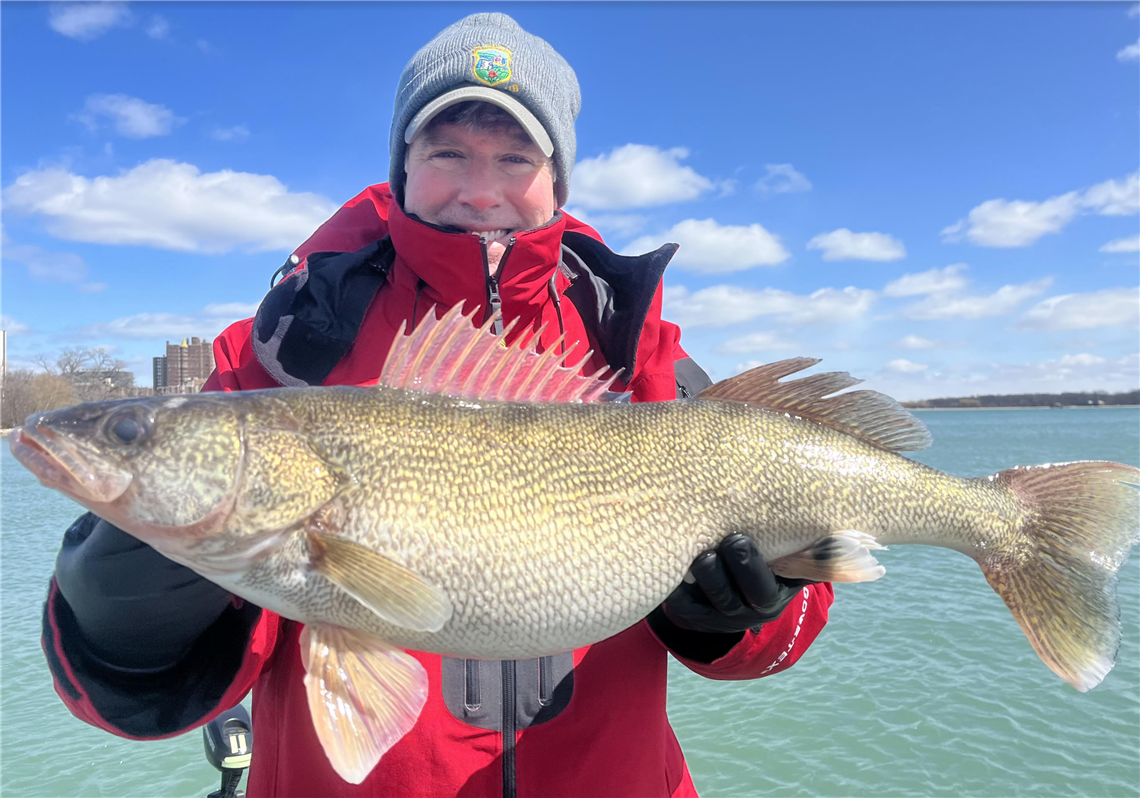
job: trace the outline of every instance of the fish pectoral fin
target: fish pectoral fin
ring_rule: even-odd
[[[854,582],[874,581],[884,575],[885,569],[871,553],[871,549],[886,550],[873,536],[856,530],[842,530],[820,539],[808,547],[792,554],[770,561],[769,566],[775,574],[788,578],[807,579],[815,581]]]
[[[353,784],[362,783],[383,755],[413,727],[427,698],[428,678],[423,666],[410,655],[375,638],[338,626],[314,625],[303,630],[300,641],[303,661],[306,667],[304,682],[311,715],[318,738],[333,768],[342,779]]]
[[[387,622],[411,630],[432,632],[439,631],[451,616],[453,609],[449,598],[442,590],[410,569],[364,546],[342,537],[316,532],[309,532],[310,568],[327,578]]]

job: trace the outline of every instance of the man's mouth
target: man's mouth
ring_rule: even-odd
[[[489,243],[493,241],[507,237],[512,231],[508,229],[495,229],[486,231],[468,230],[469,234],[485,239]]]

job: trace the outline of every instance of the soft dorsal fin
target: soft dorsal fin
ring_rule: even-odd
[[[862,381],[844,372],[821,373],[781,383],[782,378],[817,364],[820,359],[800,357],[763,365],[715,384],[698,394],[699,399],[741,402],[791,414],[823,424],[890,451],[912,451],[926,448],[933,442],[929,431],[923,423],[891,398],[879,392],[865,390],[833,395]]]
[[[610,370],[605,367],[585,378],[577,373],[592,355],[591,350],[573,364],[568,363],[570,353],[556,354],[562,336],[540,355],[532,345],[542,336],[543,328],[531,336],[520,335],[509,347],[504,338],[514,328],[514,319],[499,336],[491,332],[494,316],[478,328],[472,322],[478,307],[466,316],[457,304],[439,319],[430,311],[410,335],[404,335],[404,323],[393,342],[379,379],[380,385],[472,399],[524,402],[592,402],[613,400],[607,389],[619,375],[601,376]]]

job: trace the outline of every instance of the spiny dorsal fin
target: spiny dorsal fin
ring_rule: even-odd
[[[559,354],[554,353],[564,339],[563,335],[540,355],[532,345],[539,340],[544,328],[531,336],[520,335],[509,347],[504,341],[515,325],[514,319],[499,336],[491,332],[494,316],[478,328],[471,322],[479,308],[466,315],[458,304],[439,319],[431,311],[410,335],[405,335],[403,323],[393,343],[379,379],[380,385],[472,399],[525,402],[595,402],[607,399],[608,389],[618,375],[601,378],[609,369],[604,367],[588,377],[581,377],[578,372],[591,356],[592,350],[574,364],[568,362],[570,352]]]
[[[879,392],[865,390],[833,395],[837,392],[863,382],[844,372],[821,373],[786,382],[779,382],[783,378],[817,364],[820,359],[800,357],[763,365],[709,387],[697,395],[699,399],[742,402],[794,415],[820,423],[890,451],[912,451],[927,448],[933,440],[925,425],[891,398]]]

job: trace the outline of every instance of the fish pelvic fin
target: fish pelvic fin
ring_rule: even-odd
[[[856,530],[844,530],[832,534],[795,553],[770,561],[769,566],[773,572],[785,578],[837,582],[855,582],[874,581],[885,574],[885,569],[872,554],[871,550],[887,550],[873,536]]]
[[[407,629],[431,632],[439,631],[452,615],[453,607],[449,598],[441,589],[407,567],[364,546],[342,537],[310,531],[308,537],[310,556],[310,569],[323,575],[385,621]]]
[[[785,382],[779,380],[820,363],[820,359],[799,357],[760,366],[710,386],[698,394],[698,399],[739,402],[793,415],[822,424],[889,451],[912,451],[927,448],[933,441],[925,424],[884,393],[866,390],[836,393],[863,381],[845,372],[820,373]]]
[[[498,314],[477,328],[472,321],[479,308],[465,315],[457,304],[439,318],[430,311],[410,335],[404,335],[403,325],[393,342],[379,379],[379,385],[464,398],[516,402],[594,402],[615,400],[609,389],[618,376],[605,366],[589,376],[581,376],[579,372],[593,354],[589,349],[580,359],[570,360],[578,343],[559,354],[555,353],[565,338],[561,337],[540,354],[535,348],[543,329],[531,335],[520,334],[510,346],[505,342],[515,325],[515,319],[498,335],[491,331]]]
[[[312,720],[319,740],[333,768],[342,779],[353,784],[362,783],[384,754],[414,726],[427,699],[428,677],[422,665],[410,655],[375,638],[338,626],[314,625],[303,630],[300,640],[302,657],[306,670],[304,683]]]
[[[996,546],[990,541],[977,559],[990,585],[1001,596],[1044,664],[1079,691],[1084,692],[1099,684],[1113,667],[1120,640],[1119,611],[1116,598],[1116,574],[1140,536],[1140,469],[1115,463],[1089,461],[1008,469],[986,479],[1006,484],[1026,510],[1024,524]]]

